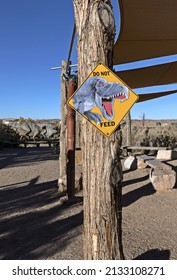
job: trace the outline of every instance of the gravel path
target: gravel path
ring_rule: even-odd
[[[0,150],[0,259],[47,259],[51,260],[70,259],[83,259],[82,244],[83,215],[82,202],[82,192],[78,193],[78,203],[71,205],[61,204],[59,200],[61,196],[57,190],[58,170],[58,157],[51,148],[29,148],[7,149]],[[148,178],[148,169],[131,171],[124,170],[123,195],[123,241],[124,251],[126,259],[177,259],[177,189],[164,193],[154,193],[153,189]],[[176,160],[169,163],[176,169],[177,164]]]
[[[176,221],[177,213],[177,191],[176,187],[171,191],[159,193],[155,193],[149,180],[149,169],[144,170],[124,171],[123,194],[123,241],[125,254],[127,259],[177,259],[177,219]],[[177,161],[171,161],[171,165],[177,166]]]
[[[0,259],[82,259],[82,226],[83,220],[82,203],[68,206],[60,203],[59,200],[60,196],[57,190],[58,170],[58,155],[55,155],[52,148],[21,148],[17,149],[5,149],[0,152],[0,161],[1,165],[0,176]]]

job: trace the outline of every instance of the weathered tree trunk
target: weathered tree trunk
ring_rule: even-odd
[[[59,191],[63,191],[64,189],[63,180],[62,178],[66,177],[66,165],[67,161],[66,148],[66,127],[67,109],[67,104],[66,106],[67,100],[67,87],[66,80],[64,80],[63,72],[64,74],[66,70],[67,63],[66,61],[62,61],[61,83],[61,94],[62,92],[61,101],[61,120],[60,139],[60,146],[59,165],[59,178],[58,183]]]
[[[131,127],[131,117],[130,110],[126,115],[126,127],[127,131],[126,140],[126,144],[127,146],[131,146],[132,142]]]
[[[83,118],[82,123],[81,147],[82,151],[83,175],[84,212],[84,259],[118,259],[123,258],[121,235],[121,220],[122,216],[121,191],[122,169],[119,157],[119,145],[118,132],[113,135],[108,139],[103,135],[93,126]],[[91,0],[73,0],[78,38],[78,71],[79,85],[84,81],[97,64],[99,62],[105,63],[108,67],[112,67],[112,54],[114,41],[115,29],[114,18],[110,1],[100,0],[101,1]]]

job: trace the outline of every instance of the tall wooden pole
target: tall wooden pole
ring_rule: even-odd
[[[122,177],[122,171],[119,154],[119,141],[117,132],[108,139],[103,135],[84,118],[82,121],[81,138],[83,182],[84,208],[84,259],[95,259],[105,260],[120,259],[124,258],[122,247],[122,232],[121,228],[122,210],[122,201],[121,203],[122,193],[121,183]],[[105,64],[109,67],[112,67],[113,61],[113,52],[115,29],[115,25],[111,2],[108,0],[86,0],[82,1],[78,0],[73,0],[78,38],[78,71],[79,85],[81,85],[97,64],[101,62]]]
[[[126,139],[126,144],[127,146],[131,146],[132,142],[131,127],[131,116],[130,111],[129,111],[126,116],[126,128],[127,132]]]
[[[67,106],[67,191],[68,199],[70,200],[74,198],[75,190],[75,110],[74,110],[69,106]],[[70,77],[67,84],[68,94],[67,98],[69,99],[72,96],[75,91],[77,87],[76,79],[75,81],[74,79],[75,77],[71,78]]]
[[[66,177],[66,165],[67,161],[66,152],[66,130],[67,112],[67,84],[63,74],[66,73],[67,63],[67,61],[62,61],[61,81],[61,121],[60,140],[60,145],[59,164],[59,172],[58,189],[60,192],[64,191],[62,180],[61,181],[59,180]]]

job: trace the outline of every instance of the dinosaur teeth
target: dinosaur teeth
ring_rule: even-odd
[[[112,101],[112,97],[113,99],[112,95],[111,97],[103,97],[102,100],[104,101],[105,100]]]
[[[102,98],[103,102],[105,100],[107,100],[111,102],[113,98],[116,98],[124,95],[125,94],[124,91],[119,93],[118,93],[108,97],[106,96]]]

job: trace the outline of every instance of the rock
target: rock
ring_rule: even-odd
[[[176,172],[173,170],[157,170],[151,169],[149,178],[153,186],[156,191],[165,191],[170,190],[175,186],[176,180]]]
[[[168,160],[177,159],[177,151],[171,150],[158,150],[157,157],[155,158],[162,160]]]
[[[135,156],[129,156],[124,162],[124,167],[127,169],[131,170],[135,170],[137,167],[137,158],[136,160]]]
[[[142,160],[138,159],[137,164],[137,168],[140,169],[145,169],[147,167],[147,163]]]
[[[147,166],[147,161],[153,159],[153,158],[154,157],[150,156],[144,154],[142,155],[136,156],[137,160],[137,168],[140,169],[145,169]]]

